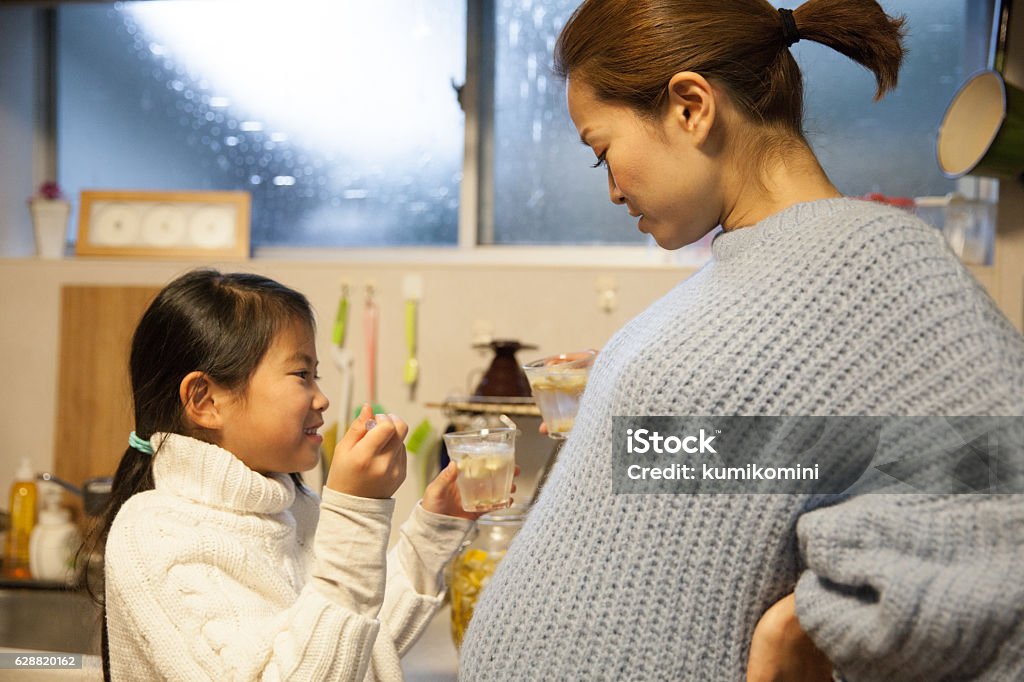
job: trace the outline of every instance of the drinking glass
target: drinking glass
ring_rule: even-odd
[[[467,511],[482,512],[508,507],[511,503],[511,490],[515,467],[515,439],[521,432],[514,428],[486,428],[477,430],[450,433],[443,436],[450,459],[459,467],[456,482],[460,493],[463,509]]]
[[[549,437],[560,440],[567,438],[573,426],[579,407],[579,402],[587,382],[589,371],[597,354],[593,349],[576,352],[554,355],[526,364],[523,368],[530,383],[532,393],[546,425]]]

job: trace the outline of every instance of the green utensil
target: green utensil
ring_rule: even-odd
[[[406,301],[405,318],[406,343],[408,356],[405,364],[403,377],[405,383],[411,386],[418,381],[419,365],[416,354],[417,303],[413,300]]]
[[[346,333],[348,316],[348,286],[343,284],[341,297],[339,301],[336,315],[332,332],[332,343],[337,347],[341,347],[344,345]]]
[[[431,465],[436,461],[436,457],[431,456],[434,452],[434,446],[437,442],[437,435],[429,420],[425,419],[411,432],[406,443],[407,450],[413,457],[417,474],[420,495],[422,495],[431,475]]]
[[[419,372],[419,363],[417,357],[417,341],[418,305],[422,297],[423,283],[421,276],[414,274],[408,274],[403,279],[402,285],[405,302],[405,332],[407,352],[407,357],[403,372],[403,382],[410,387],[411,396],[413,395]]]

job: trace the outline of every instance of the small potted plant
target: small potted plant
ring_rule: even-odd
[[[36,195],[30,198],[29,203],[35,235],[37,255],[44,258],[62,258],[65,248],[70,205],[64,198],[60,188],[56,182],[48,181],[41,185]]]

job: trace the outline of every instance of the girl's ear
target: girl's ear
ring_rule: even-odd
[[[215,430],[220,428],[222,424],[222,414],[215,396],[216,392],[215,387],[205,374],[199,371],[193,371],[184,377],[179,386],[179,396],[187,418],[192,423],[199,428],[209,430]]]
[[[715,92],[709,82],[702,76],[693,72],[681,72],[675,74],[670,80],[668,87],[670,123],[692,136],[693,143],[698,146],[702,145],[709,136],[717,115]]]

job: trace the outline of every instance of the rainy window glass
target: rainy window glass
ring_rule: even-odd
[[[906,14],[910,26],[906,42],[908,52],[899,76],[899,86],[877,102],[872,101],[876,87],[874,75],[838,52],[805,40],[793,46],[793,53],[805,77],[805,131],[809,142],[835,185],[848,196],[878,192],[891,196],[943,195],[954,190],[956,183],[942,176],[935,157],[935,139],[941,119],[956,90],[971,72],[984,64],[973,64],[966,44],[968,0],[900,0],[881,3],[890,14]],[[793,6],[775,1],[776,6]]]
[[[465,78],[466,0],[418,0],[255,2],[248,0],[221,0],[217,2],[167,1],[63,6],[58,13],[57,127],[59,183],[74,196],[82,189],[248,190],[252,195],[252,239],[254,246],[346,246],[456,244],[465,121],[451,84]]]
[[[451,84],[465,81],[466,0],[391,0],[376,2],[163,1],[65,5],[59,9],[57,125],[59,182],[74,195],[81,189],[245,189],[252,193],[254,246],[455,245],[465,123]],[[549,71],[555,38],[579,0],[494,0],[496,17],[493,141],[493,205],[485,206],[494,234],[481,240],[498,244],[645,243],[624,210],[609,204],[604,170],[591,170],[592,153],[581,145],[565,108],[564,87]],[[933,153],[935,131],[947,102],[973,66],[965,56],[966,0],[905,0],[881,4],[910,18],[909,52],[897,91],[873,104],[874,79],[864,69],[825,47],[804,41],[792,48],[805,74],[807,136],[831,178],[845,194],[932,195],[950,192],[955,184],[939,175]]]
[[[494,242],[499,243],[639,243],[644,240],[623,207],[609,203],[605,169],[590,170],[594,154],[582,146],[566,111],[564,86],[551,76],[551,57],[555,39],[579,0],[497,0],[494,147]],[[938,124],[957,87],[973,69],[965,49],[967,1],[963,0],[883,0],[882,5],[892,14],[907,14],[910,26],[909,53],[900,76],[900,87],[878,103],[872,102],[875,86],[874,75],[840,54],[816,43],[800,42],[792,49],[805,77],[805,131],[824,168],[841,192],[855,197],[876,191],[891,196],[941,195],[953,190],[956,184],[942,176],[935,161],[934,142]],[[774,3],[791,7],[798,3]]]
[[[495,109],[494,132],[494,243],[523,244],[608,243],[645,244],[645,236],[636,230],[636,220],[629,217],[623,207],[610,204],[605,169],[590,169],[595,160],[592,152],[580,144],[579,137],[567,112],[564,84],[551,73],[552,57],[556,37],[579,2],[575,0],[496,0]]]

